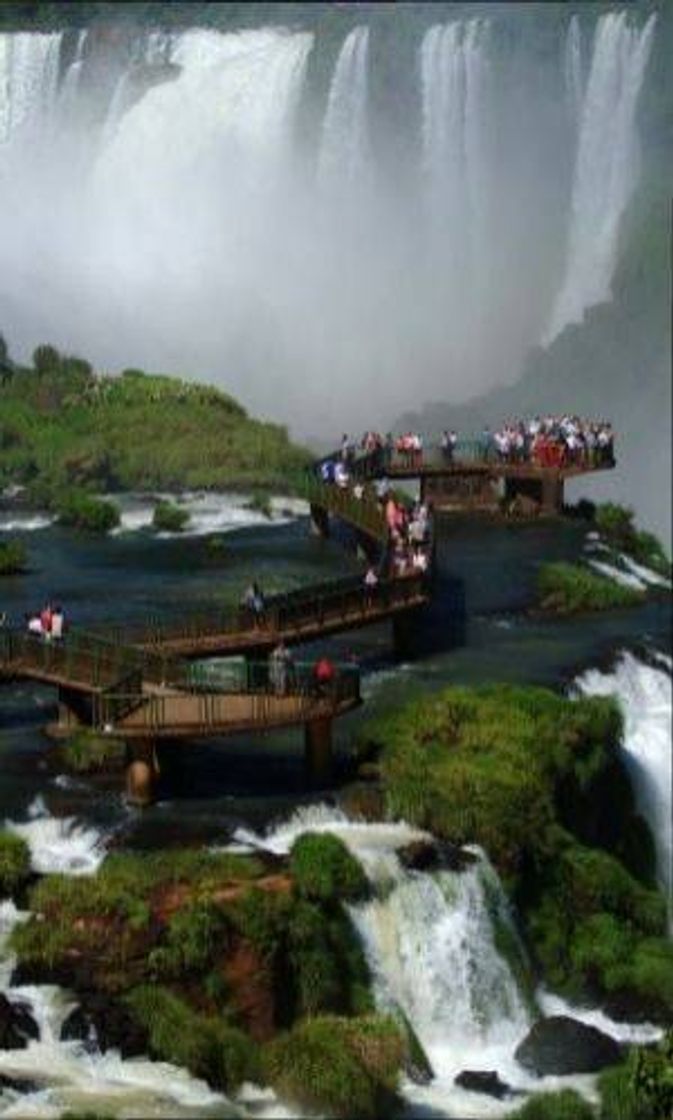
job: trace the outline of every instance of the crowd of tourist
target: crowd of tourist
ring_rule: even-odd
[[[611,424],[606,420],[592,421],[567,413],[510,420],[493,430],[485,426],[479,439],[463,442],[464,457],[482,459],[488,462],[518,464],[528,463],[542,467],[582,466],[586,468],[614,465],[614,433]],[[323,460],[320,471],[324,482],[334,482],[344,489],[349,487],[352,473],[376,475],[390,468],[395,459],[401,467],[411,470],[421,469],[428,458],[424,449],[424,438],[419,432],[409,431],[397,436],[367,430],[359,441],[353,440],[347,434],[343,435],[339,454]],[[439,446],[442,462],[450,464],[461,460],[461,442],[455,429],[445,429],[441,434]],[[367,467],[365,473],[360,469],[365,463]]]

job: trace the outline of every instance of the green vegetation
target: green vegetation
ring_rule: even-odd
[[[595,1120],[595,1115],[593,1109],[576,1091],[567,1089],[559,1092],[535,1094],[519,1109],[510,1114],[510,1120]]]
[[[236,1090],[244,1080],[259,1080],[257,1048],[250,1038],[240,1030],[213,1016],[196,1013],[186,1002],[165,988],[154,986],[141,986],[131,991],[124,1001],[148,1033],[151,1052],[157,1058],[185,1067],[217,1088],[227,1091]]]
[[[57,504],[58,522],[65,526],[87,531],[105,533],[118,526],[120,522],[120,513],[118,507],[112,503],[80,491],[73,491],[59,498]]]
[[[368,889],[367,878],[358,861],[351,854],[340,839],[332,834],[306,833],[296,840],[291,850],[290,867],[299,894],[307,898],[322,902],[347,901],[356,901],[366,896]]]
[[[669,1031],[655,1047],[633,1047],[625,1064],[601,1072],[599,1079],[599,1087],[601,1098],[600,1120],[669,1120],[673,1113],[673,1032]]]
[[[651,533],[635,529],[633,510],[611,503],[605,503],[597,506],[594,519],[597,528],[608,545],[615,550],[626,553],[635,560],[663,576],[670,579],[672,575],[672,565],[660,541]]]
[[[331,1117],[376,1117],[390,1115],[396,1104],[396,1091],[399,1072],[405,1057],[405,1041],[393,1018],[373,1015],[354,1019],[345,1019],[334,1016],[317,1017],[300,1023],[288,1034],[280,1036],[267,1046],[263,1054],[263,1064],[268,1080],[283,1099],[299,1109],[315,1111]]]
[[[455,843],[477,842],[488,852],[521,914],[532,955],[549,983],[570,996],[598,998],[618,995],[635,1003],[661,1022],[673,1015],[673,945],[665,940],[665,905],[652,884],[652,842],[645,824],[636,814],[629,780],[617,753],[622,721],[612,699],[592,698],[570,701],[541,688],[495,686],[452,688],[370,723],[361,734],[362,752],[378,751],[388,816],[405,819]]]
[[[155,507],[153,515],[153,526],[155,530],[167,532],[182,532],[188,524],[190,516],[188,511],[167,501],[159,501]]]
[[[634,605],[643,601],[644,595],[642,591],[621,585],[610,579],[593,572],[583,565],[558,562],[542,565],[538,571],[537,594],[540,608],[545,611],[561,614],[567,614],[590,610],[605,610]]]
[[[252,495],[250,499],[246,504],[246,508],[254,512],[262,513],[266,518],[271,518],[272,514],[271,497],[267,491],[261,490],[257,490]]]
[[[68,769],[77,773],[90,773],[121,765],[125,754],[125,745],[123,741],[108,735],[100,735],[93,731],[84,728],[78,731],[59,748],[59,759]]]
[[[20,541],[14,540],[8,540],[0,543],[0,575],[5,575],[18,574],[24,572],[26,567],[27,555],[25,547]]]
[[[282,426],[253,421],[236,401],[216,388],[131,369],[118,376],[98,375],[81,359],[61,355],[52,347],[40,347],[35,351],[32,368],[12,366],[12,374],[0,383],[0,485],[24,483],[34,501],[56,508],[71,490],[105,492],[125,490],[224,488],[289,491],[309,460],[309,454],[291,444]]]
[[[25,882],[30,872],[31,859],[29,847],[22,838],[10,832],[2,831],[0,835],[0,897],[10,895]]]

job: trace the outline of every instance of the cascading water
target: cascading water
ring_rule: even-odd
[[[581,110],[583,91],[582,60],[581,32],[577,16],[573,16],[569,22],[564,51],[564,72],[565,90],[572,124],[577,124]]]
[[[0,143],[6,143],[22,130],[33,132],[47,118],[53,106],[58,79],[58,63],[62,32],[44,34],[24,33],[0,34]]]
[[[365,27],[356,27],[347,36],[339,54],[333,75],[323,127],[318,166],[318,180],[323,190],[336,191],[357,184],[360,188],[370,171],[370,159],[367,117],[368,99],[368,60],[369,30]]]
[[[653,13],[641,29],[631,25],[628,13],[608,13],[600,19],[596,30],[591,66],[583,99],[572,194],[565,275],[543,341],[549,344],[567,323],[580,321],[586,308],[609,298],[617,251],[620,220],[633,192],[638,172],[638,153],[635,113],[652,44],[656,17]]]
[[[624,717],[623,752],[633,783],[637,807],[650,826],[655,840],[658,879],[669,901],[669,930],[673,936],[673,829],[672,688],[670,660],[659,654],[654,664],[647,664],[627,651],[623,651],[611,672],[606,673],[593,669],[582,674],[575,683],[580,692],[587,695],[616,695]]]

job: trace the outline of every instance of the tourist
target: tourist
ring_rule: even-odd
[[[374,601],[376,589],[379,583],[379,577],[373,565],[369,565],[366,572],[363,580],[365,591],[365,602],[367,606],[371,606]]]
[[[39,616],[42,636],[46,642],[51,641],[52,623],[52,609],[50,604],[46,603]]]
[[[334,683],[336,676],[336,670],[332,661],[328,657],[323,656],[316,662],[313,672],[313,676],[317,693],[323,696],[328,695]]]
[[[289,689],[290,677],[293,664],[292,655],[281,638],[277,646],[272,650],[269,660],[269,675],[272,688],[276,695],[285,695]]]
[[[42,626],[41,617],[39,612],[34,612],[26,615],[27,631],[32,635],[42,637]]]
[[[64,613],[62,607],[59,605],[55,605],[53,611],[51,621],[51,639],[57,641],[62,639],[64,631]]]

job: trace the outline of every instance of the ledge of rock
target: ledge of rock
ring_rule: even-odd
[[[0,993],[0,1050],[13,1050],[27,1047],[29,1040],[39,1038],[39,1029],[26,1004],[21,1002],[11,1002],[5,995]]]
[[[512,1091],[509,1085],[501,1080],[496,1071],[485,1071],[463,1070],[454,1078],[454,1084],[471,1091],[489,1095],[498,1099],[502,1099],[510,1095]]]
[[[605,1067],[618,1064],[622,1057],[622,1049],[614,1039],[595,1028],[567,1016],[553,1016],[537,1021],[515,1051],[515,1057],[526,1069],[540,1076],[595,1072]]]

